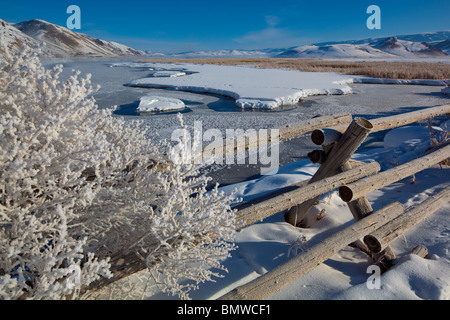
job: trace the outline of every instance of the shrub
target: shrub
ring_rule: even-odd
[[[61,64],[49,70],[43,67],[35,50],[24,48],[17,53],[12,53],[3,45],[0,53],[3,57],[0,64],[0,297],[4,299],[48,299],[79,298],[79,291],[101,277],[111,277],[110,258],[133,251],[141,256],[157,284],[165,292],[188,299],[188,292],[200,282],[210,280],[219,274],[211,268],[222,268],[221,263],[233,249],[234,211],[230,209],[230,197],[218,192],[217,186],[210,192],[205,191],[209,178],[198,173],[202,166],[183,161],[185,149],[172,147],[169,143],[150,136],[148,128],[138,121],[126,121],[112,115],[112,110],[99,110],[91,95],[96,89],[91,86],[90,75],[80,79],[78,70],[66,81],[60,81]]]

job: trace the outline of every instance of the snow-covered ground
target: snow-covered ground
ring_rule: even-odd
[[[450,87],[446,87],[442,89],[441,92],[447,95],[450,95]]]
[[[285,58],[331,58],[329,57],[338,58],[381,58],[388,59],[398,57],[389,53],[382,51],[367,44],[356,45],[348,44],[336,44],[332,45],[321,46],[309,45],[302,46],[286,51],[276,57]]]
[[[269,299],[450,299],[450,268],[449,257],[450,204],[447,204],[395,241],[392,246],[398,257],[395,266],[381,277],[381,289],[368,289],[366,283],[371,273],[367,273],[367,269],[372,263],[368,257],[357,249],[347,247]],[[234,102],[215,96],[175,91],[126,87],[127,92],[138,90],[128,98],[145,96],[146,90],[182,100],[192,111],[184,114],[185,123],[189,126],[195,121],[203,121],[204,128],[217,128],[221,130],[228,128],[273,128],[310,118],[317,114],[333,114],[345,112],[370,119],[448,103],[448,97],[441,92],[441,88],[425,83],[418,85],[354,84],[346,83],[353,93],[344,95],[311,96],[287,109],[247,112],[233,108]],[[239,230],[236,235],[236,243],[238,247],[224,263],[228,270],[224,277],[212,282],[201,284],[199,290],[190,293],[192,299],[215,299],[236,287],[246,283],[285,262],[297,253],[353,223],[353,218],[347,206],[334,191],[322,197],[319,204],[312,209],[310,216],[314,220],[318,213],[325,209],[325,216],[306,229],[296,228],[286,223],[281,212],[258,223]],[[226,192],[237,189],[237,195],[247,200],[260,197],[311,177],[318,167],[305,159],[305,150],[316,147],[308,145],[306,137],[283,142],[280,147],[281,166],[276,175],[249,178],[251,174],[250,167],[243,165],[234,165],[213,177],[220,183],[233,181],[229,176],[235,176],[237,182],[221,187]],[[386,132],[381,132],[370,136],[354,157],[361,161],[378,161],[384,170],[398,163],[402,163],[422,155],[431,142],[426,122]],[[416,205],[435,193],[450,185],[450,169],[437,166],[415,174],[414,184],[410,177],[370,193],[367,197],[376,211],[392,201],[399,201],[406,207]],[[107,288],[102,293],[102,298],[153,299],[175,299],[156,290],[148,280],[148,275],[144,270]],[[170,137],[170,132],[177,128],[176,114],[159,114],[139,117],[163,137]],[[418,244],[426,245],[430,256],[426,259],[405,255]],[[136,64],[133,72],[127,74],[130,79],[142,77],[151,65]],[[448,118],[443,116],[432,122],[437,131],[448,130],[444,123]],[[347,76],[341,78],[327,74],[328,80],[320,83],[324,88],[333,83],[335,79],[347,81]],[[247,75],[257,69],[236,67],[238,71]],[[172,71],[182,71],[184,66],[170,65]],[[190,78],[192,74],[178,78],[162,79],[170,81]],[[202,88],[211,88],[208,78]],[[134,115],[121,115],[126,118],[135,119]],[[284,84],[284,79],[272,79]],[[267,85],[276,87],[275,81]],[[316,81],[324,81],[317,75]],[[99,92],[100,100],[104,93]],[[267,91],[274,92],[270,86]]]
[[[368,289],[367,282],[372,273],[367,271],[372,262],[365,254],[355,248],[347,247],[311,271],[269,298],[274,300],[309,299],[431,299],[450,300],[450,263],[449,258],[450,202],[396,240],[391,246],[397,255],[395,266],[380,276],[381,289]],[[335,190],[321,197],[319,204],[312,208],[309,214],[310,220],[315,222],[308,229],[296,228],[285,222],[282,212],[238,231],[236,235],[237,250],[223,264],[229,269],[226,274],[215,282],[201,284],[199,289],[190,295],[192,299],[216,299],[238,286],[245,284],[280,265],[307,248],[313,246],[332,234],[352,224],[354,220],[347,206],[339,197]],[[414,183],[408,178],[368,194],[368,198],[375,211],[394,201],[399,201],[407,208],[419,204],[429,196],[450,185],[450,168],[442,168],[438,165],[415,175]],[[426,133],[421,125],[390,130],[383,146],[363,153],[356,154],[353,158],[363,161],[377,160],[386,169],[398,162],[402,163],[418,157],[430,143],[430,132]],[[246,201],[257,198],[309,178],[314,174],[318,167],[304,160],[291,163],[280,168],[276,175],[255,179],[222,188],[225,193],[237,189],[237,195]],[[121,292],[123,298],[174,299],[156,290],[148,283],[148,274],[144,271],[119,282],[103,291],[104,297],[112,292]],[[418,244],[425,245],[430,252],[426,259],[407,255]],[[319,220],[315,219],[323,209],[327,213]]]

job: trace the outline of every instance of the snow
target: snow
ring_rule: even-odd
[[[347,84],[352,82],[352,77],[333,73],[322,73],[291,71],[276,69],[261,69],[245,66],[227,66],[180,64],[177,67],[181,70],[192,73],[183,77],[173,77],[158,78],[150,77],[132,81],[129,86],[156,88],[170,88],[183,91],[211,93],[230,97],[236,100],[236,106],[245,109],[273,109],[285,105],[295,104],[301,99],[313,95],[327,95],[334,94],[339,95],[351,93],[351,89]],[[166,64],[145,64],[145,66],[156,69],[167,68]],[[130,63],[130,67],[136,66]]]
[[[34,39],[40,43],[45,42],[48,50],[55,56],[60,57],[84,57],[90,56],[99,57],[134,56],[141,56],[146,54],[143,51],[134,49],[125,45],[116,42],[97,39],[81,33],[75,32],[64,27],[43,20],[35,19],[34,20],[26,21],[14,24],[16,31],[24,36],[26,35]]]
[[[450,204],[446,205],[395,241],[392,246],[399,259],[391,270],[381,275],[381,289],[368,289],[366,283],[370,275],[366,272],[371,262],[363,253],[353,248],[344,249],[333,257],[270,298],[287,300],[292,299],[437,299],[448,300],[450,296],[450,267],[448,247],[449,243],[448,237]],[[248,278],[256,278],[286,261],[294,254],[321,241],[333,233],[353,223],[353,218],[346,205],[335,192],[322,196],[319,204],[311,210],[309,215],[313,220],[322,209],[326,210],[325,217],[313,223],[312,227],[307,229],[294,228],[284,222],[282,213],[240,230],[237,235],[238,252],[229,262],[231,270],[244,260],[247,265],[245,270],[230,271],[232,279],[234,272],[240,272]],[[407,207],[420,203],[430,195],[450,185],[449,176],[449,168],[445,169],[436,166],[416,174],[415,184],[411,184],[408,178],[369,194],[368,198],[376,210],[393,201],[399,201]],[[238,191],[238,196],[250,199],[263,195],[269,190],[274,191],[310,178],[318,167],[304,160],[281,167],[278,174],[222,188],[226,193],[236,187]],[[419,141],[430,146],[428,128],[421,126],[410,126],[404,130],[400,127],[387,133],[388,138],[401,136],[394,144],[385,142],[385,146],[374,151],[355,155],[355,159],[366,161],[375,160],[380,162],[402,158],[404,163],[419,156],[415,147]],[[425,245],[429,250],[430,259],[405,255],[419,244]],[[209,298],[216,298],[229,291],[230,287],[211,292]],[[403,143],[410,144],[411,148],[405,148],[400,142],[403,138]],[[206,291],[197,296],[206,299]],[[298,242],[301,237],[305,237],[306,243]]]
[[[447,95],[450,95],[450,87],[446,87],[442,89],[441,92]]]
[[[157,71],[152,74],[152,77],[178,77],[186,75],[186,73],[178,71]]]
[[[367,270],[373,263],[367,256],[356,248],[346,247],[318,266],[269,298],[269,300],[358,300],[362,299],[387,300],[403,299],[412,300],[424,299],[445,300],[450,299],[450,269],[449,238],[450,222],[449,218],[450,204],[447,204],[393,242],[391,246],[397,255],[394,266],[380,276],[380,289],[369,289],[367,285],[368,278],[373,274]],[[199,290],[192,292],[191,298],[197,300],[217,299],[237,287],[251,281],[286,262],[295,255],[316,244],[338,231],[352,224],[354,220],[346,204],[341,200],[335,190],[320,198],[319,204],[312,208],[308,216],[312,223],[310,228],[295,228],[284,221],[282,212],[240,230],[236,234],[235,242],[238,248],[223,264],[229,270],[222,278],[200,285]],[[407,208],[417,205],[435,193],[450,185],[449,174],[450,168],[442,168],[438,165],[416,174],[414,184],[407,178],[373,192],[367,196],[375,211],[394,201],[399,201]],[[245,201],[257,198],[312,177],[318,167],[304,160],[285,165],[279,169],[276,175],[268,176],[221,188],[225,193],[237,189],[237,197],[243,197]],[[386,135],[400,135],[411,148],[406,148],[398,141],[368,152],[355,154],[354,158],[365,162],[373,160],[383,163],[384,167],[391,167],[394,160],[400,158],[407,162],[419,156],[415,147],[418,140],[430,146],[422,126],[410,126],[404,130],[400,128],[391,131]],[[429,256],[425,259],[407,254],[420,243],[429,249]],[[174,299],[159,292],[150,290],[143,295],[148,299]],[[131,277],[131,283],[147,282],[147,278],[144,271]],[[326,212],[322,219],[316,221],[316,217],[324,208]]]
[[[326,57],[341,58],[392,58],[396,56],[382,51],[367,44],[358,45],[346,44],[335,44],[333,45],[326,45],[322,46],[310,45],[298,47],[287,51],[279,55],[280,58],[322,58]]]
[[[385,135],[384,140],[384,146],[386,149],[390,149],[402,147],[406,145],[410,146],[418,144],[425,142],[431,142],[432,134],[428,128],[424,126],[404,126],[390,131]],[[439,127],[432,127],[433,134],[438,134],[444,130]]]
[[[416,85],[439,86],[443,86],[446,84],[445,80],[422,79],[396,79],[380,78],[376,78],[364,76],[353,76],[353,83],[380,84],[401,84]]]
[[[365,254],[354,248],[347,247],[270,298],[275,299],[450,299],[449,221],[450,204],[447,204],[395,241],[392,246],[399,259],[394,267],[381,276],[381,289],[368,290],[366,283],[369,276],[367,269],[372,263]],[[218,298],[229,291],[254,279],[290,259],[296,253],[313,246],[332,234],[352,224],[354,220],[346,205],[334,191],[321,197],[319,204],[311,210],[310,217],[314,223],[307,229],[296,228],[286,223],[282,212],[236,232],[236,244],[238,248],[223,264],[229,271],[214,282],[200,283],[200,288],[190,294],[191,298],[199,300]],[[206,66],[196,66],[180,64],[135,63],[132,67],[160,71],[168,70],[186,72],[186,76],[175,78],[146,78],[144,87],[171,88],[179,90],[190,89],[197,92],[217,92],[239,99],[251,97],[250,92],[263,93],[263,80],[257,77],[275,77],[266,83],[266,91],[275,96],[274,92],[289,92],[286,86],[278,91],[279,87],[288,82],[298,92],[299,88],[308,87],[308,73],[301,73],[299,84],[291,80],[299,75],[280,73],[261,73],[255,68],[213,66],[209,74]],[[356,94],[339,97],[315,97],[309,99],[315,103],[301,110],[308,117],[315,113],[334,113],[347,111],[359,115],[383,116],[445,103],[445,96],[435,94],[435,88],[389,86],[381,88],[376,84],[358,84],[353,87]],[[430,133],[427,126],[410,126],[391,130],[377,147],[354,155],[354,159],[366,162],[374,160],[380,163],[383,170],[421,156],[430,145]],[[394,201],[399,201],[407,208],[420,203],[433,194],[450,185],[449,168],[437,165],[415,175],[414,184],[407,178],[368,194],[368,198],[375,210]],[[318,167],[305,160],[301,160],[281,166],[276,174],[222,187],[222,191],[238,190],[236,195],[247,201],[262,197],[312,177]],[[203,120],[206,128],[232,128],[277,127],[283,124],[276,121],[295,122],[293,112],[258,113],[250,112],[226,113],[227,117],[207,109],[198,110],[186,114],[186,120]],[[111,286],[116,289],[131,283],[137,298],[156,299],[176,299],[158,291],[148,283],[148,274],[143,271]],[[142,117],[161,134],[170,133],[177,125],[172,116]],[[343,81],[345,87],[349,78],[330,73],[317,75],[313,80],[320,84],[317,88],[337,85],[330,80]],[[421,243],[429,249],[429,259],[405,255]],[[193,94],[167,91],[173,97],[182,97],[183,101],[195,100]],[[229,74],[233,73],[246,78],[247,86]],[[321,220],[315,222],[315,218],[323,208],[327,212]],[[148,290],[141,296],[139,283]],[[130,67],[127,62],[110,66]],[[445,122],[438,126],[445,129]],[[222,83],[216,78],[225,78]],[[303,236],[307,242],[300,242]],[[191,75],[187,71],[198,72]],[[219,73],[214,78],[213,71]],[[440,131],[436,125],[433,130]],[[255,87],[249,86],[254,81]]]
[[[178,99],[165,97],[155,96],[145,96],[140,99],[139,105],[137,109],[138,112],[157,112],[183,109],[187,106],[182,101]]]

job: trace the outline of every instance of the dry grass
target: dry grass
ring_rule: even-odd
[[[228,58],[224,59],[220,58],[215,58],[211,59],[147,59],[142,61],[151,62],[184,63],[226,65],[249,65],[261,68],[278,68],[311,72],[334,72],[351,75],[359,75],[380,78],[403,79],[435,79],[437,80],[450,79],[450,64],[440,63],[410,62],[363,61],[355,62],[334,60],[330,61],[318,59],[278,58]]]

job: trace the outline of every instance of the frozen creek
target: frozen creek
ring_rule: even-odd
[[[80,70],[82,74],[92,73],[92,85],[100,84],[101,88],[94,96],[100,108],[118,106],[115,115],[127,119],[140,119],[150,126],[161,138],[170,139],[172,132],[179,127],[177,111],[157,114],[138,114],[137,109],[140,97],[152,95],[182,100],[187,108],[182,111],[185,124],[192,128],[195,121],[201,121],[204,130],[212,128],[221,130],[230,129],[270,129],[308,119],[317,115],[327,115],[348,112],[355,116],[361,116],[368,119],[411,111],[425,107],[445,104],[449,102],[449,96],[442,94],[440,86],[410,85],[363,84],[350,84],[352,94],[340,95],[312,96],[304,99],[299,103],[270,110],[252,109],[239,109],[233,99],[218,95],[177,91],[169,89],[140,88],[127,86],[130,82],[147,77],[153,73],[147,68],[109,67],[111,63],[116,63],[120,61],[75,61],[64,63],[63,78],[70,74],[72,69]],[[280,165],[304,159],[309,151],[316,148],[310,141],[309,137],[306,135],[280,144]],[[224,184],[240,182],[259,172],[258,168],[247,165],[232,165],[215,173],[214,180]],[[377,135],[371,135],[362,148],[378,147],[381,142],[384,132]]]

